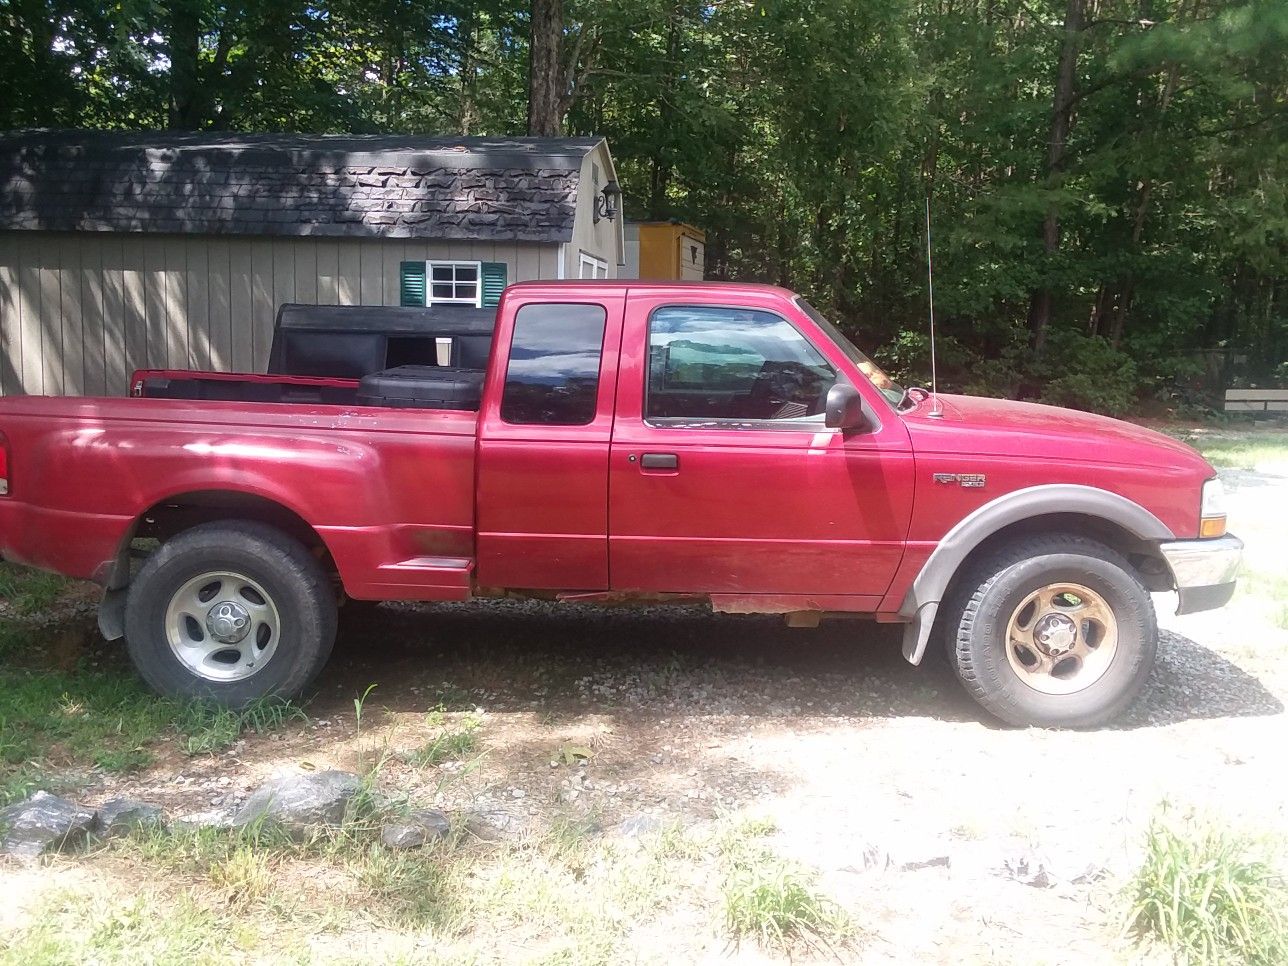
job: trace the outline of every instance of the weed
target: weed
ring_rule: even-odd
[[[736,943],[750,937],[765,947],[789,950],[795,945],[833,947],[846,941],[852,932],[852,925],[843,910],[816,888],[815,876],[807,870],[778,856],[758,840],[775,829],[771,821],[753,818],[734,824],[717,837],[716,846],[724,865],[723,897],[726,927]]]
[[[831,900],[817,891],[811,874],[767,853],[755,861],[739,867],[725,880],[724,895],[726,925],[735,940],[752,937],[765,947],[786,949],[797,943],[829,946],[847,933],[847,920],[842,910]]]
[[[447,761],[462,759],[474,753],[478,746],[478,732],[482,725],[482,717],[475,712],[469,712],[456,720],[449,719],[441,708],[427,714],[427,722],[437,731],[430,740],[407,756],[408,763],[420,767],[432,767]]]
[[[448,931],[458,922],[459,910],[457,899],[463,884],[453,882],[449,867],[433,848],[415,853],[397,852],[372,845],[352,861],[351,868],[363,888],[369,892],[374,902],[372,907],[381,909],[381,915],[395,925],[403,927],[418,927],[431,926],[438,930]]]
[[[214,861],[209,867],[208,878],[212,886],[220,893],[223,905],[235,911],[242,911],[267,897],[272,891],[275,878],[269,854],[243,841],[231,853]]]
[[[1288,922],[1283,911],[1288,905],[1288,889],[1271,864],[1256,855],[1254,842],[1218,827],[1177,829],[1156,817],[1148,830],[1145,858],[1130,887],[1131,907],[1127,925],[1138,935],[1167,945],[1179,963],[1210,963],[1275,964],[1288,961]]]

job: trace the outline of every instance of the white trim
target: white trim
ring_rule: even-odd
[[[557,255],[557,280],[565,280],[567,269],[566,263],[568,243],[562,242],[558,244]]]
[[[608,264],[606,260],[580,250],[579,255],[578,278],[583,279],[606,279],[608,275]],[[585,274],[589,268],[590,274]]]
[[[425,260],[425,305],[467,305],[475,307],[482,307],[483,294],[481,261],[453,260]],[[439,281],[439,284],[451,284],[454,290],[461,285],[468,284],[468,280],[458,282],[455,278],[455,269],[462,267],[474,268],[475,276],[474,281],[474,298],[446,297],[433,297],[433,269],[451,267],[453,271],[453,281],[449,283]]]

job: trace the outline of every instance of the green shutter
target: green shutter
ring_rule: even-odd
[[[489,307],[498,305],[502,294],[507,285],[507,265],[503,262],[483,262],[481,266],[482,278],[482,306]]]
[[[426,265],[424,261],[403,261],[400,267],[400,305],[405,306],[426,306]]]

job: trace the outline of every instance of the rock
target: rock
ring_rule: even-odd
[[[39,790],[26,800],[9,806],[0,811],[0,826],[3,830],[3,838],[0,842],[0,853],[26,858],[35,858],[48,852],[72,849],[83,843],[94,828],[96,820],[95,812],[59,797]]]
[[[1031,850],[1027,850],[1009,856],[1003,861],[1000,874],[1015,881],[1037,888],[1051,888],[1060,884],[1085,884],[1097,881],[1106,875],[1105,870],[1094,862],[1086,861],[1071,856],[1051,855]]]
[[[503,837],[505,833],[520,831],[524,826],[524,820],[506,811],[499,809],[476,811],[466,817],[466,829],[478,838],[487,841],[495,841]]]
[[[137,828],[148,826],[160,827],[165,825],[164,813],[158,806],[126,798],[111,799],[97,809],[98,828],[106,836],[125,835]]]
[[[361,786],[360,777],[346,772],[329,770],[320,772],[283,775],[270,780],[255,790],[234,817],[233,824],[240,827],[261,821],[277,825],[289,831],[300,832],[319,826],[338,826],[343,822],[350,802]]]
[[[419,848],[431,842],[445,838],[451,832],[451,823],[447,815],[437,810],[426,809],[413,811],[404,822],[387,824],[381,831],[381,841],[387,847],[401,849]]]
[[[645,814],[631,815],[618,824],[617,829],[617,834],[624,838],[637,838],[655,835],[661,832],[666,824],[657,816]]]
[[[234,817],[229,811],[221,809],[212,809],[203,811],[185,814],[175,819],[174,828],[193,831],[205,828],[215,828],[226,829],[234,827]]]

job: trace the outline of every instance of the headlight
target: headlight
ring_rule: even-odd
[[[1219,537],[1226,533],[1226,508],[1223,484],[1218,477],[1205,482],[1202,489],[1201,500],[1200,537]]]

